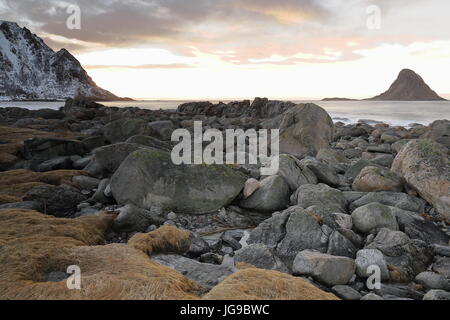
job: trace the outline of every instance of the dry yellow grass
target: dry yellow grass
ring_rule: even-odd
[[[35,172],[23,169],[16,170],[11,170],[3,172],[0,172],[0,203],[7,203],[8,197],[11,197],[14,201],[8,201],[11,202],[21,201],[21,197],[33,187],[46,184],[57,185],[64,184],[72,184],[71,180],[73,176],[82,175],[86,175],[85,172],[77,170],[58,170],[46,172]]]
[[[190,233],[172,226],[163,226],[152,232],[144,234],[145,233],[139,233],[135,235],[128,241],[128,245],[149,255],[160,252],[166,252],[181,253],[185,252],[189,249],[190,243],[189,236],[190,238]]]
[[[324,292],[303,279],[286,274],[271,270],[264,270],[247,267],[231,275],[212,289],[209,293],[204,296],[204,299],[213,300],[307,300],[339,300],[334,294]]]
[[[19,149],[23,144],[26,139],[37,137],[56,137],[74,139],[80,135],[69,131],[65,132],[51,132],[40,130],[21,128],[10,127],[4,126],[0,126],[0,153],[4,153],[14,155],[16,155]]]
[[[9,210],[5,209],[0,211],[0,299],[198,299],[198,295],[204,292],[204,288],[171,269],[151,261],[145,251],[150,251],[141,245],[142,251],[131,246],[117,244],[99,246],[104,240],[104,234],[114,219],[113,215],[101,215],[97,217],[83,217],[76,219],[64,219],[47,216],[37,212],[28,210]],[[81,268],[82,278],[82,290],[69,290],[64,282],[45,282],[48,273],[54,271],[65,271],[69,265],[77,265]],[[179,248],[183,246],[186,240],[183,236],[176,238],[177,229],[172,227],[158,231],[146,242],[152,249]],[[169,244],[163,244],[157,235],[162,236]]]
[[[335,297],[316,288],[303,279],[273,271],[261,270],[249,265],[240,264],[239,267],[244,269],[230,276],[205,296],[206,290],[199,284],[188,279],[174,270],[152,261],[148,254],[159,252],[183,252],[190,246],[189,233],[168,225],[147,234],[137,234],[130,240],[128,245],[120,244],[101,245],[104,241],[104,235],[110,226],[115,216],[104,214],[94,217],[83,217],[75,219],[57,218],[29,210],[3,209],[0,213],[0,299],[187,299],[237,299],[335,299]],[[65,271],[69,265],[78,265],[81,270],[81,290],[68,290],[66,281],[54,282],[46,282],[48,273],[54,271]]]

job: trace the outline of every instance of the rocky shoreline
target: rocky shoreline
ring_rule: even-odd
[[[177,111],[106,107],[96,102],[69,99],[60,110],[30,110],[18,108],[0,108],[0,263],[0,298],[96,299],[102,297],[114,299],[260,299],[433,300],[450,299],[450,120],[438,120],[428,126],[392,127],[383,123],[371,125],[364,121],[349,125],[332,121],[326,111],[314,104],[297,105],[293,103],[257,98],[253,101],[225,103],[194,102],[181,105]],[[194,121],[202,121],[204,129],[280,129],[280,154],[278,175],[261,177],[259,165],[172,165],[170,158],[172,132],[181,127],[193,132]],[[83,289],[77,292],[65,289],[66,269],[69,264],[81,265]],[[381,288],[368,289],[369,266],[377,266],[381,273]]]

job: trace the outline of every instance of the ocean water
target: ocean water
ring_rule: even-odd
[[[446,119],[450,120],[450,101],[420,101],[415,102],[385,101],[324,101],[302,100],[295,100],[296,103],[312,102],[317,104],[324,108],[330,114],[334,121],[341,121],[347,123],[354,123],[360,120],[371,120],[375,122],[382,122],[394,125],[408,126],[409,124],[416,123],[427,125],[436,120]],[[105,102],[103,105],[121,107],[139,107],[145,109],[155,110],[164,109],[175,109],[181,104],[190,101],[172,100],[153,100],[151,101],[131,101]],[[57,109],[62,106],[65,102],[30,102],[0,102],[0,107],[21,107],[35,110],[45,108]],[[229,102],[223,99],[222,102]],[[219,102],[211,100],[214,103]]]

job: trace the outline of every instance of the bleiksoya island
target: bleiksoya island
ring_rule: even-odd
[[[122,98],[98,86],[76,58],[66,49],[55,51],[41,38],[16,22],[0,21],[0,98],[4,102],[0,108],[0,299],[20,299],[273,300],[450,300],[450,121],[442,118],[427,124],[412,123],[408,126],[398,126],[379,121],[362,120],[357,122],[334,121],[321,103],[300,103],[264,98],[223,102],[191,101],[182,103],[175,109],[150,110],[133,106],[106,106],[106,101],[134,101],[129,98]],[[417,72],[404,68],[387,91],[362,101],[378,101],[376,106],[391,101],[427,101],[431,103],[445,103],[445,99],[433,90]],[[185,315],[212,314],[214,310],[187,304],[180,312]],[[31,107],[37,101],[60,101],[60,108],[26,108],[18,106],[19,101]],[[233,314],[240,311],[234,307],[221,310],[221,314]],[[351,98],[326,98],[325,101],[358,101]]]

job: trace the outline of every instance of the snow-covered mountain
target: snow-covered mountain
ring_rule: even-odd
[[[56,52],[46,45],[42,39],[32,33],[26,28],[22,28],[14,22],[0,21],[0,100],[53,100],[79,97],[97,100],[116,100],[120,99],[112,93],[97,86],[77,60],[65,49]]]

